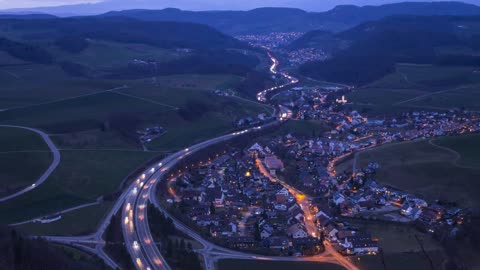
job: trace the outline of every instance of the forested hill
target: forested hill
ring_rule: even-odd
[[[129,42],[142,43],[164,48],[192,48],[194,49],[247,48],[247,45],[208,26],[191,23],[142,21],[129,18],[119,18],[81,17],[79,18],[60,18],[54,19],[26,20],[10,19],[0,20],[0,31],[5,34],[12,33],[26,39],[50,39],[68,35],[86,38],[99,39],[121,42]]]
[[[341,42],[349,45],[344,49],[337,50],[329,60],[308,63],[300,67],[301,73],[311,77],[357,85],[361,85],[377,79],[393,71],[395,63],[403,62],[408,63],[446,65],[480,65],[480,59],[476,53],[480,48],[480,16],[467,17],[433,16],[429,17],[407,16],[397,16],[363,24],[350,30],[330,36],[330,43]],[[319,34],[325,37],[324,32]]]
[[[247,44],[220,32],[208,26],[194,23],[175,22],[144,21],[123,17],[80,17],[76,18],[32,19],[0,19],[0,50],[17,59],[31,63],[44,64],[58,64],[69,74],[74,76],[89,77],[93,76],[118,79],[141,78],[150,76],[192,73],[203,74],[228,74],[245,75],[259,64],[258,51]],[[91,55],[107,51],[104,47],[111,47],[110,54],[119,54],[118,59],[124,59],[123,62],[116,61],[113,65],[109,62],[91,61]],[[99,57],[99,59],[111,59]]]
[[[26,20],[31,19],[52,19],[57,17],[52,15],[46,14],[23,14],[25,15],[17,14],[0,14],[0,19],[22,19]]]
[[[305,32],[315,30],[323,30],[336,32],[342,31],[368,21],[376,20],[395,15],[416,15],[421,16],[444,15],[465,16],[480,15],[480,7],[459,2],[408,2],[374,6],[367,6],[361,7],[350,5],[338,6],[331,10],[324,12],[307,12],[299,9],[287,8],[261,8],[248,11],[202,11],[198,12],[175,9],[151,10],[130,10],[110,12],[100,16],[109,17],[123,16],[150,21],[178,21],[199,23],[209,25],[225,33],[233,35],[259,33],[282,32]]]

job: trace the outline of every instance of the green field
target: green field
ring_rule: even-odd
[[[363,270],[401,270],[408,269],[413,270],[436,269],[444,269],[443,267],[445,259],[444,253],[440,251],[436,251],[432,252],[427,252],[427,255],[421,252],[407,252],[384,254],[382,259],[382,255],[372,256],[364,256],[356,258],[356,265]],[[431,259],[433,266],[429,263]]]
[[[136,114],[148,117],[153,117],[153,115],[166,112],[172,110],[172,108],[165,106],[148,102],[125,96],[112,92],[107,92],[86,96],[54,103],[25,108],[11,110],[0,113],[0,123],[11,123],[34,127],[42,128],[52,133],[67,133],[71,131],[79,131],[98,128],[112,115],[124,113]]]
[[[471,136],[441,138],[431,143],[427,141],[421,141],[391,144],[358,153],[357,160],[357,168],[365,166],[372,161],[379,162],[381,166],[376,177],[379,182],[410,192],[431,201],[439,199],[458,202],[460,206],[469,207],[480,207],[480,199],[477,195],[480,191],[480,182],[476,181],[480,178],[480,168],[478,164],[478,145],[479,135],[469,135]],[[354,159],[350,159],[338,165],[337,171],[351,170]],[[436,146],[448,147],[448,149]],[[475,166],[465,166],[466,164]]]
[[[90,151],[86,150],[70,151],[61,151],[62,160],[60,164],[54,172],[45,183],[30,192],[12,200],[0,204],[0,223],[7,224],[32,219],[83,204],[93,202],[100,196],[116,191],[123,179],[140,165],[145,162],[154,157],[155,153],[136,151],[106,151],[98,150]]]
[[[66,60],[97,68],[104,68],[117,67],[122,65],[125,66],[134,59],[140,59],[142,60],[153,59],[159,62],[164,62],[177,59],[185,55],[174,50],[162,49],[143,44],[125,43],[120,43],[97,40],[90,40],[89,45],[85,50],[79,53],[69,53],[61,50],[54,46],[50,46],[49,50],[61,60]]]
[[[267,269],[286,270],[294,269],[299,270],[340,270],[344,269],[343,267],[338,265],[326,263],[304,262],[279,261],[245,260],[227,259],[223,259],[218,262],[217,267],[218,270],[242,270],[246,269],[253,270],[263,270]]]
[[[223,75],[181,75],[173,76],[157,77],[157,83],[142,80],[125,82],[129,87],[128,89],[109,91],[63,100],[56,102],[5,111],[0,113],[0,123],[24,125],[41,128],[57,135],[54,139],[66,148],[78,148],[82,143],[82,139],[90,142],[88,146],[98,148],[134,148],[139,147],[114,132],[98,132],[111,118],[127,117],[134,118],[133,129],[138,126],[161,125],[167,129],[167,133],[151,145],[154,149],[165,150],[175,149],[232,129],[238,119],[248,116],[256,116],[261,113],[271,114],[271,109],[264,105],[233,97],[222,97],[212,94],[211,90],[218,86],[227,85],[238,80],[238,77]],[[181,114],[181,110],[188,110],[192,104],[199,104],[205,108],[192,119],[186,119]],[[81,141],[76,143],[71,141]]]
[[[41,136],[31,131],[19,128],[0,127],[0,152],[19,151],[50,151],[47,145],[41,137]]]
[[[170,105],[184,110],[188,110],[193,106],[203,106],[202,112],[197,113],[193,119],[186,119],[182,116],[180,111],[171,111],[167,113],[156,115],[156,122],[166,128],[167,132],[166,134],[149,144],[149,148],[156,150],[169,150],[181,148],[191,144],[228,131],[233,129],[235,122],[244,117],[251,116],[255,118],[258,114],[263,113],[270,115],[272,111],[270,107],[238,98],[230,97],[220,97],[210,92],[215,86],[227,84],[232,80],[236,80],[235,77],[221,75],[216,77],[212,76],[192,76],[187,79],[185,76],[170,76],[160,78],[160,85],[153,85],[143,84],[120,91],[120,92],[147,100],[151,100],[155,102],[166,102]],[[173,86],[183,86],[183,88],[170,88]]]
[[[354,102],[353,108],[362,111],[372,114],[385,114],[405,111],[426,109],[429,110],[446,110],[454,108],[466,108],[476,110],[480,110],[480,74],[476,68],[472,67],[444,67],[425,65],[418,65],[398,64],[395,72],[371,84],[356,90],[352,93],[347,95],[348,100]]]
[[[16,128],[8,128],[0,127],[0,196],[9,195],[35,182],[45,171],[51,164],[53,157],[48,147],[41,137],[37,134],[27,130]]]
[[[480,168],[480,157],[479,153],[480,149],[480,134],[471,134],[473,135],[468,135],[452,137],[446,137],[440,138],[434,141],[435,144],[444,147],[448,148],[458,153],[460,158],[457,162],[458,166],[462,166]]]
[[[53,66],[34,64],[21,65],[7,66],[0,67],[0,80],[2,83],[0,90],[0,110],[8,108],[32,105],[76,96],[83,95],[114,88],[122,85],[121,83],[113,81],[109,81],[98,79],[93,79],[72,77],[68,75],[58,66]]]
[[[372,270],[377,270],[392,269],[396,270],[407,269],[431,269],[430,260],[432,261],[434,269],[442,269],[447,258],[440,243],[432,238],[431,236],[420,232],[409,224],[386,223],[379,221],[358,220],[352,219],[348,220],[351,225],[359,229],[369,232],[374,238],[378,239],[382,252],[376,256],[367,256],[357,257],[354,261],[361,269]],[[422,244],[425,250],[426,254],[422,250]]]
[[[230,131],[234,128],[239,119],[249,116],[255,118],[261,113],[272,114],[272,107],[236,97],[223,97],[212,94],[213,89],[231,90],[244,77],[222,74],[201,75],[195,74],[185,74],[133,80],[121,80],[105,79],[111,69],[125,68],[133,59],[145,60],[150,59],[160,62],[169,61],[187,56],[188,52],[172,49],[161,49],[146,45],[89,40],[89,47],[84,51],[74,54],[62,51],[50,41],[42,40],[44,47],[55,57],[56,65],[48,65],[25,63],[0,51],[0,124],[21,125],[40,129],[47,133],[61,151],[61,163],[47,181],[37,188],[13,200],[0,204],[0,224],[9,224],[43,216],[62,210],[95,201],[99,197],[116,191],[124,178],[139,166],[154,157]],[[35,140],[25,141],[22,134],[0,133],[0,152],[33,150],[46,152],[0,154],[1,178],[0,189],[11,190],[26,184],[44,170],[51,158],[47,148]],[[49,224],[29,224],[22,227],[25,231],[36,234],[81,234],[92,230],[107,210],[107,204],[68,213],[60,221]],[[147,152],[138,141],[136,133],[137,129],[161,125],[167,132],[146,145]],[[74,77],[66,73],[58,64],[63,61],[75,62],[90,68],[89,77]]]
[[[366,231],[372,235],[372,237],[378,239],[380,246],[385,254],[390,254],[406,252],[422,252],[419,242],[419,239],[426,251],[437,251],[442,250],[442,247],[438,241],[434,240],[431,236],[418,231],[414,227],[409,224],[394,223],[390,223],[378,221],[352,219],[348,221],[352,226],[361,230],[362,231]]]
[[[105,216],[114,203],[103,203],[101,204],[88,207],[64,214],[60,220],[50,223],[45,224],[39,223],[32,223],[16,226],[15,228],[30,235],[45,235],[54,236],[84,235],[92,233],[96,230],[99,223]]]
[[[114,191],[125,176],[138,166],[159,153],[153,152],[142,152],[138,145],[124,137],[114,129],[108,130],[102,129],[103,123],[109,120],[112,115],[133,115],[140,125],[158,124],[166,128],[167,133],[151,143],[148,147],[152,150],[168,150],[180,148],[227,131],[232,129],[235,120],[249,115],[255,116],[260,113],[269,113],[271,109],[265,106],[235,98],[219,97],[207,91],[216,85],[228,83],[233,78],[229,76],[193,76],[188,80],[183,76],[161,77],[159,85],[138,81],[131,82],[131,88],[115,92],[105,92],[52,103],[0,112],[0,123],[25,125],[43,129],[52,134],[52,138],[61,149],[62,159],[60,165],[48,180],[40,187],[26,195],[0,205],[0,213],[3,213],[2,223],[11,223],[41,216],[77,205],[94,201],[100,196]],[[187,108],[192,101],[204,103],[208,110],[201,117],[185,120],[179,112],[182,108]],[[176,86],[181,81],[185,82],[184,88],[170,88],[162,85]],[[75,229],[76,233],[91,226],[87,225],[80,229]]]
[[[155,77],[154,81],[157,88],[178,89],[182,89],[205,90],[210,91],[218,88],[222,89],[229,88],[233,85],[242,80],[243,78],[238,76],[223,74],[206,75],[190,74],[180,75],[161,76]],[[148,79],[151,81],[153,79]]]
[[[47,152],[16,152],[12,153],[0,153],[0,196],[9,195],[35,182],[47,169],[50,165],[53,159],[51,153]]]

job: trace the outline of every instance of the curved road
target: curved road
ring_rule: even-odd
[[[297,83],[300,81],[297,78],[293,77],[288,74],[284,72],[280,72],[280,75],[288,80],[288,82],[282,85],[276,86],[262,91],[257,94],[257,100],[260,102],[267,102],[267,97],[268,92],[274,91]],[[278,74],[279,73],[277,69],[279,65],[279,61],[269,52],[268,51],[268,56],[269,56],[272,62],[272,64],[270,68],[270,72],[274,75]]]
[[[214,261],[223,258],[230,258],[281,261],[312,261],[333,263],[338,264],[348,269],[359,269],[329,247],[325,253],[319,256],[302,258],[282,257],[270,257],[240,252],[220,247],[204,239],[194,231],[176,219],[163,209],[155,196],[155,192],[157,185],[160,181],[176,163],[193,153],[217,143],[232,139],[242,134],[254,132],[267,126],[272,126],[280,122],[273,122],[261,127],[257,127],[226,135],[200,143],[196,145],[178,152],[164,159],[157,165],[144,172],[130,187],[126,192],[127,196],[122,210],[122,230],[124,235],[125,243],[135,265],[138,270],[151,270],[153,269],[170,270],[170,268],[162,256],[159,250],[156,246],[150,230],[147,218],[147,210],[149,201],[168,217],[172,219],[177,229],[185,233],[203,245],[204,249],[197,252],[203,255],[207,270],[214,270]]]
[[[271,123],[222,136],[203,142],[173,154],[163,160],[156,166],[145,171],[130,187],[127,191],[126,200],[123,206],[122,215],[122,227],[125,243],[135,265],[138,270],[150,270],[155,269],[166,270],[170,270],[170,268],[155,245],[149,226],[147,216],[147,211],[149,200],[162,212],[168,217],[172,218],[176,228],[185,233],[203,245],[204,249],[198,252],[204,256],[204,262],[207,270],[214,270],[214,260],[221,258],[230,258],[287,261],[317,261],[335,263],[343,266],[347,269],[359,269],[335,252],[331,252],[332,248],[328,248],[326,253],[312,258],[267,257],[230,250],[216,245],[205,240],[195,232],[177,220],[162,208],[155,195],[156,187],[162,177],[178,162],[187,156],[195,152],[220,142],[226,141],[246,133],[250,133],[268,126],[279,124],[279,120]],[[298,80],[282,72],[282,76],[289,79],[289,83],[260,92],[257,96],[258,101],[266,101],[266,93],[298,82]],[[273,64],[270,70],[273,74],[277,73],[276,69],[279,63],[269,52],[269,56],[272,60]]]
[[[264,125],[225,135],[212,139],[203,142],[173,154],[163,160],[155,167],[150,169],[142,174],[136,182],[131,185],[124,195],[126,196],[122,211],[122,227],[125,243],[134,263],[136,268],[140,270],[163,269],[170,270],[168,265],[155,245],[149,226],[147,218],[147,209],[149,200],[155,202],[152,198],[156,185],[161,177],[173,166],[179,161],[188,155],[217,143],[232,139],[243,134],[255,131],[278,123],[280,122],[276,121]],[[264,90],[257,94],[257,100],[266,102],[266,94],[270,91],[276,90],[298,82],[298,80],[285,73],[281,73],[284,77],[289,79],[289,83]],[[278,60],[268,52],[268,55],[273,63],[269,70],[273,74],[277,74]],[[207,241],[204,245],[210,245]]]
[[[122,208],[122,230],[126,246],[136,268],[140,270],[150,270],[155,269],[170,270],[170,268],[155,245],[152,237],[147,218],[148,201],[152,201],[156,207],[163,211],[155,198],[155,188],[160,179],[174,165],[188,155],[217,143],[232,139],[246,133],[254,132],[266,127],[276,125],[282,121],[275,121],[265,125],[239,131],[208,140],[173,154],[165,158],[154,167],[150,168],[124,191],[96,232],[90,235],[75,237],[58,237],[52,236],[43,238],[48,240],[85,248],[99,256],[112,268],[118,267],[102,249],[105,243],[101,237],[108,226],[113,215]],[[208,270],[213,270],[213,262],[210,255],[217,256],[234,256],[238,258],[261,259],[255,255],[243,253],[219,247],[207,241],[186,226],[174,219],[176,228],[186,233],[206,247],[198,253],[204,253],[205,264]],[[285,78],[290,79],[288,83],[260,92],[257,97],[263,96],[265,102],[267,92],[282,88],[298,82],[298,80],[285,73],[281,73]],[[268,53],[273,63],[270,70],[273,74],[277,74],[276,68],[280,62]],[[84,245],[96,245],[95,249]],[[168,213],[164,212],[166,216],[171,217]],[[282,112],[286,115],[291,116],[289,113]],[[283,117],[281,119],[287,119],[290,117]],[[290,261],[290,258],[283,258]]]
[[[157,248],[153,243],[155,242],[151,234],[148,222],[147,215],[148,201],[154,201],[154,192],[156,185],[159,181],[175,164],[191,154],[215,144],[235,138],[244,134],[254,132],[266,127],[272,126],[280,123],[277,121],[264,125],[225,135],[212,139],[203,142],[175,153],[164,159],[156,166],[148,169],[130,186],[126,192],[126,196],[122,211],[122,229],[126,246],[130,254],[137,269],[141,270],[146,269],[170,269]]]
[[[50,138],[47,134],[40,130],[28,127],[19,126],[11,125],[0,125],[0,127],[12,128],[16,128],[28,130],[36,133],[41,136],[50,149],[53,154],[53,161],[47,170],[31,185],[15,193],[2,198],[0,198],[0,202],[3,202],[12,199],[30,191],[36,188],[40,185],[47,180],[47,179],[57,167],[60,162],[60,153],[58,149]]]

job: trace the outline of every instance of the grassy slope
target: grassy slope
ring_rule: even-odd
[[[0,127],[0,196],[7,195],[30,184],[38,179],[48,167],[52,161],[52,156],[48,147],[39,135],[30,131],[16,128],[4,128]]]
[[[167,134],[152,142],[150,148],[163,150],[184,147],[196,141],[207,138],[231,129],[233,122],[236,118],[270,111],[267,107],[238,99],[215,96],[209,90],[220,84],[228,84],[231,79],[236,80],[230,76],[192,76],[189,81],[187,76],[160,77],[157,85],[141,81],[130,82],[131,88],[121,92],[139,98],[131,97],[109,92],[72,99],[54,103],[2,112],[0,112],[0,123],[20,124],[43,128],[49,132],[62,133],[52,136],[56,143],[63,149],[73,149],[62,151],[62,162],[52,176],[45,184],[27,195],[0,205],[1,223],[9,223],[36,217],[95,200],[99,196],[114,191],[122,179],[138,166],[157,154],[149,152],[138,152],[139,147],[124,139],[114,131],[102,132],[98,127],[113,113],[126,113],[138,115],[145,124],[159,123],[167,128]],[[186,102],[192,98],[220,108],[216,111],[208,113],[200,119],[190,122],[182,119],[177,110],[157,103],[173,106],[185,106]],[[91,225],[85,224],[79,228],[73,227],[73,233],[89,229]],[[171,88],[170,85],[179,85],[185,88]],[[126,151],[107,151],[112,148]],[[42,230],[42,228],[31,228],[31,230]],[[70,223],[68,218],[63,224]]]
[[[457,156],[453,153],[444,149],[439,148],[431,144],[427,141],[419,141],[415,142],[402,143],[387,145],[363,152],[358,153],[358,164],[363,167],[371,161],[377,161],[382,166],[378,172],[377,177],[378,181],[399,188],[426,198],[431,201],[438,199],[443,199],[455,201],[459,203],[463,206],[480,206],[480,201],[477,194],[480,192],[480,185],[477,180],[480,176],[480,168],[476,168],[460,167],[455,163]],[[471,140],[466,144],[475,145],[475,141],[478,140],[478,136],[465,137],[467,138],[457,137],[448,140],[452,148],[460,148],[467,143],[463,140]],[[339,164],[338,170],[341,171],[351,167],[352,159],[343,164]]]
[[[70,53],[62,51],[55,46],[52,46],[48,49],[61,60],[66,60],[78,63],[92,67],[117,67],[122,65],[125,66],[134,59],[140,59],[144,60],[149,59],[153,59],[160,62],[164,62],[177,59],[182,57],[183,53],[179,53],[172,50],[157,48],[147,45],[130,43],[132,44],[103,41],[101,40],[90,40],[88,48],[79,53]]]
[[[360,220],[351,220],[350,223],[354,226],[362,230],[367,231],[375,238],[379,238],[379,244],[385,253],[417,252],[421,252],[421,247],[415,236],[417,236],[422,242],[426,251],[433,251],[440,250],[441,248],[440,244],[429,235],[421,233],[409,224],[381,223],[376,221]]]
[[[32,235],[55,235],[59,236],[64,235],[85,235],[95,231],[99,222],[105,215],[112,205],[112,203],[101,203],[103,204],[88,207],[68,213],[62,215],[62,219],[56,222],[44,224],[38,223],[33,223],[17,226],[17,229]]]
[[[59,166],[48,180],[36,189],[24,195],[12,200],[5,202],[0,205],[0,223],[11,223],[38,217],[82,204],[95,201],[99,196],[113,192],[117,189],[119,185],[126,176],[144,162],[155,156],[155,153],[143,152],[121,151],[103,151],[99,150],[91,151],[83,151],[61,151],[62,160]]]
[[[140,83],[120,92],[156,102],[167,103],[172,106],[188,109],[189,102],[194,101],[202,103],[210,110],[194,121],[190,121],[183,119],[177,111],[172,111],[158,116],[155,120],[167,129],[167,133],[150,144],[149,148],[160,150],[168,150],[177,149],[232,129],[234,123],[243,117],[250,116],[255,117],[261,113],[271,114],[271,109],[267,106],[232,97],[222,97],[214,95],[211,91],[219,86],[228,85],[233,80],[238,80],[238,77],[221,75],[214,76],[210,75],[206,76],[183,76],[169,76],[157,78],[157,85]]]
[[[10,110],[0,114],[0,123],[12,123],[43,128],[50,132],[59,133],[65,132],[63,125],[68,125],[71,130],[77,129],[84,130],[90,128],[98,128],[109,116],[113,114],[126,112],[136,114],[141,114],[151,116],[152,114],[165,112],[171,110],[171,108],[164,106],[143,101],[124,96],[111,92],[107,92],[97,94],[50,104],[31,107],[27,108]]]
[[[45,184],[27,195],[0,205],[1,223],[9,223],[37,217],[94,200],[100,196],[114,191],[125,176],[138,166],[159,153],[153,152],[141,152],[141,147],[115,130],[102,130],[102,125],[113,115],[124,114],[136,117],[141,126],[161,125],[167,128],[167,133],[147,146],[154,150],[170,150],[180,148],[230,130],[234,122],[242,117],[272,112],[269,107],[236,98],[219,97],[210,92],[214,89],[228,89],[241,80],[241,77],[228,75],[196,75],[192,74],[160,77],[149,79],[133,81],[121,81],[81,78],[69,76],[57,66],[51,66],[24,63],[11,57],[0,57],[0,78],[2,85],[0,90],[0,124],[16,124],[40,128],[51,134],[53,140],[61,149],[62,159],[61,164]],[[158,61],[167,61],[185,56],[185,52],[156,48],[146,45],[98,41],[94,40],[86,50],[78,54],[63,52],[50,43],[46,47],[59,61],[66,60],[80,63],[101,72],[103,68],[116,68],[127,65],[132,59],[154,59]],[[95,218],[88,222],[79,222],[76,217],[81,216],[82,210],[70,213],[63,220],[48,226],[30,225],[29,231],[47,232],[53,228],[63,229],[62,234],[77,233],[91,229]],[[186,122],[173,107],[187,107],[192,100],[201,102],[216,108],[197,119]],[[16,172],[27,165],[21,156],[9,163]],[[116,93],[105,91],[128,84],[129,89]],[[29,162],[30,174],[37,165]],[[108,210],[102,206],[98,208],[100,213]],[[8,108],[13,110],[1,111]]]
[[[472,134],[470,135],[451,137],[446,137],[435,140],[435,144],[445,147],[457,152],[461,157],[458,163],[461,166],[468,166],[473,167],[480,168],[480,157],[479,153],[480,147],[480,134]]]
[[[0,196],[14,193],[15,191],[25,187],[33,183],[44,173],[51,163],[53,159],[51,154],[46,152],[23,152],[19,153],[0,153]]]
[[[405,269],[408,265],[408,269],[429,269],[429,264],[428,257],[422,251],[421,247],[417,238],[421,241],[423,246],[434,263],[435,266],[441,266],[445,260],[445,256],[442,250],[440,243],[435,240],[429,235],[424,234],[418,231],[410,225],[404,224],[384,223],[380,223],[376,221],[358,220],[350,220],[351,224],[356,227],[369,232],[374,238],[378,238],[380,246],[383,251],[383,256],[387,269]],[[377,256],[364,256],[354,261],[363,269],[386,269],[382,264],[381,254]]]
[[[32,105],[75,96],[88,94],[121,86],[118,82],[112,81],[96,80],[72,77],[66,74],[57,66],[50,66],[34,64],[22,65],[0,67],[0,81],[2,81],[2,86],[0,89],[0,109]]]
[[[474,67],[441,67],[425,65],[412,65],[402,64],[397,66],[397,71],[363,88],[358,89],[354,93],[347,95],[348,99],[356,103],[353,107],[362,110],[367,110],[374,114],[424,109],[433,110],[444,110],[454,108],[464,107],[476,110],[480,109],[480,101],[479,97],[480,89],[480,75]]]
[[[360,269],[377,270],[382,270],[386,269],[393,270],[398,270],[409,269],[413,270],[422,269],[432,269],[431,264],[430,266],[429,257],[433,263],[433,269],[443,269],[443,263],[445,259],[444,253],[440,251],[432,251],[427,253],[428,257],[424,254],[420,252],[409,252],[395,253],[385,254],[383,257],[383,262],[381,256],[365,256],[357,258],[356,265],[358,265]]]
[[[16,128],[0,127],[0,152],[15,151],[49,151],[48,147],[40,136],[28,130]]]

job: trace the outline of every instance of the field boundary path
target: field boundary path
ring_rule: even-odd
[[[36,188],[45,182],[57,167],[59,165],[61,157],[59,149],[58,149],[50,138],[49,135],[40,130],[28,127],[11,125],[0,125],[0,127],[13,128],[17,128],[31,131],[36,133],[41,136],[53,154],[53,160],[51,164],[45,172],[31,185],[13,194],[0,198],[0,202],[4,202],[11,199],[15,198],[28,192]]]
[[[461,89],[465,89],[471,86],[472,85],[464,85],[452,89],[448,89],[436,92],[426,94],[422,95],[412,98],[398,102],[393,104],[393,106],[396,106],[411,102],[412,101],[416,101],[424,99],[426,97],[427,97],[440,94],[447,92],[461,90]]]
[[[456,157],[452,160],[452,164],[457,167],[461,168],[470,169],[477,169],[477,168],[465,165],[460,164],[462,157],[460,153],[450,148],[436,144],[435,141],[437,139],[431,139],[430,141],[429,139],[429,144],[435,147],[446,151],[454,155]]]

